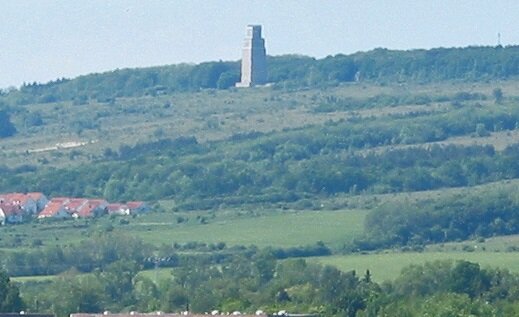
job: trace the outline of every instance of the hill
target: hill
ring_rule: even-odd
[[[112,201],[147,200],[155,212],[133,218],[109,217],[70,221],[48,220],[0,228],[0,264],[12,275],[53,276],[43,279],[24,278],[23,291],[33,307],[41,303],[49,310],[59,297],[49,289],[84,283],[86,291],[122,282],[136,297],[118,301],[116,292],[102,300],[118,310],[131,310],[133,299],[142,298],[142,308],[185,307],[182,289],[159,288],[161,284],[136,273],[158,267],[174,271],[176,282],[190,274],[203,281],[205,276],[229,285],[216,274],[237,273],[246,281],[233,290],[256,292],[258,304],[270,300],[281,306],[297,298],[309,298],[320,279],[309,281],[292,276],[292,272],[318,272],[360,283],[358,275],[312,264],[332,264],[346,271],[372,269],[377,282],[394,278],[403,265],[439,259],[468,260],[517,271],[511,262],[519,221],[517,193],[519,133],[518,47],[478,47],[404,51],[377,50],[317,59],[301,56],[270,57],[270,86],[247,89],[232,88],[238,72],[238,62],[220,62],[121,70],[40,84],[27,84],[14,91],[2,92],[0,117],[6,132],[0,140],[0,192],[42,191],[49,196],[101,197]],[[485,279],[490,272],[461,261],[438,267],[475,272]],[[252,302],[220,302],[221,307],[251,308]],[[211,298],[245,300],[227,292]],[[200,280],[191,285],[189,296],[198,296]],[[367,264],[385,262],[388,256],[396,260],[386,267]],[[285,260],[294,257],[314,257],[306,262]],[[359,285],[372,285],[368,272]],[[48,292],[50,297],[44,303],[35,299]],[[515,276],[496,271],[492,278]],[[459,290],[446,281],[445,290]],[[496,253],[508,251],[504,261]],[[272,279],[286,273],[286,280]]]

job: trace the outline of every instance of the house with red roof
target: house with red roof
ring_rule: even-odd
[[[78,214],[79,209],[88,202],[88,200],[83,198],[70,198],[69,200],[63,203],[63,205],[67,213],[68,213],[74,218],[78,218],[77,214]]]
[[[48,199],[43,193],[39,192],[30,192],[26,194],[36,202],[37,210],[37,212],[39,212],[43,210],[48,202]]]
[[[42,211],[38,214],[37,219],[51,218],[60,219],[70,218],[71,214],[67,212],[65,205],[71,200],[65,197],[60,197],[58,198],[54,198],[50,200]]]
[[[129,201],[131,202],[127,202],[126,205],[130,211],[130,214],[137,214],[144,213],[150,211],[150,207],[144,202],[140,201]]]
[[[49,200],[42,192],[31,192],[27,193],[14,193],[0,194],[0,224],[13,223],[21,222],[29,216],[37,215],[37,219],[50,218],[64,219],[69,218],[84,218],[97,217],[107,213],[111,215],[126,215],[137,214],[149,211],[150,207],[144,202],[140,201],[131,201],[124,204],[120,203],[115,203],[109,204],[106,200],[102,199],[75,198],[69,197],[56,197]]]
[[[6,194],[0,194],[0,203],[5,203],[13,205],[19,205],[23,211],[27,215],[35,215],[38,211],[36,200],[35,202],[30,195],[21,193],[10,193]]]
[[[141,201],[130,201],[125,204],[117,203],[112,203],[107,205],[107,211],[109,215],[129,215],[143,213],[149,211],[150,207],[145,203]]]
[[[106,213],[106,209],[108,205],[107,201],[100,199],[87,199],[85,203],[81,207],[77,209],[73,217],[78,218],[84,218],[97,217],[102,215]]]
[[[130,210],[127,205],[119,203],[110,203],[112,204],[108,204],[106,208],[109,215],[130,215]]]
[[[24,213],[20,205],[3,202],[1,203],[0,204],[0,224],[4,225],[4,224],[8,223],[12,224],[16,223],[20,223],[23,221],[23,217]]]
[[[53,198],[48,202],[46,206],[38,216],[39,219],[46,218],[85,218],[101,216],[102,214],[106,213],[106,208],[108,204],[107,200],[99,199],[73,198],[67,197],[56,197],[58,198]]]

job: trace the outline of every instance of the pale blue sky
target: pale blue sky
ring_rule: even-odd
[[[381,47],[401,49],[482,45],[495,45],[500,31],[503,45],[519,45],[519,0],[433,0],[372,0],[344,1],[332,0],[311,1],[269,0],[248,1],[242,0],[184,0],[170,1],[148,0],[130,1],[112,0],[0,0],[0,87],[17,86],[24,82],[44,82],[58,78],[122,68],[218,60],[239,60],[246,24],[262,24],[268,53],[272,55],[295,53],[318,57],[340,53],[346,54]]]

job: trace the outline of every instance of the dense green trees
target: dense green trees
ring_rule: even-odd
[[[64,246],[51,246],[30,251],[8,252],[0,252],[0,266],[5,268],[11,276],[28,275],[49,275],[58,274],[73,268],[79,272],[90,272],[118,261],[134,261],[142,265],[146,265],[146,259],[151,256],[151,248],[143,243],[140,239],[123,234],[100,234],[92,237],[77,244],[73,244]]]
[[[505,317],[517,310],[519,299],[519,276],[505,270],[482,268],[477,264],[465,261],[451,261],[431,262],[406,268],[396,280],[377,284],[371,280],[371,271],[359,276],[355,271],[342,272],[333,267],[310,264],[301,259],[277,262],[267,253],[259,253],[251,259],[238,254],[223,263],[209,263],[191,262],[173,269],[171,278],[165,277],[158,281],[137,273],[139,268],[135,263],[118,261],[90,275],[78,275],[71,270],[52,281],[23,284],[25,300],[31,305],[27,308],[56,313],[60,317],[73,312],[98,312],[108,309],[113,312],[124,311],[164,311],[171,312],[189,310],[193,312],[203,312],[215,309],[224,312],[240,311],[249,313],[259,309],[270,313],[280,311],[315,313],[327,316],[365,317],[372,316],[494,316]]]
[[[458,240],[464,240],[470,238],[512,234],[519,233],[519,207],[515,188],[506,190],[498,189],[481,193],[466,194],[462,197],[456,196],[450,198],[438,200],[425,200],[413,203],[406,202],[398,203],[389,203],[375,209],[367,216],[365,226],[366,238],[356,242],[358,248],[363,249],[383,248],[393,246],[418,245]]]
[[[378,308],[378,313],[372,316],[498,316],[507,316],[517,307],[518,295],[517,280],[518,276],[502,270],[486,269],[481,268],[478,264],[465,261],[453,262],[444,262],[438,261],[424,264],[411,266],[403,270],[399,278],[383,286],[385,291],[374,303]]]
[[[171,271],[173,276],[158,282],[137,274],[138,267],[132,262],[116,262],[101,270],[89,275],[81,276],[71,272],[66,273],[51,282],[44,282],[34,286],[24,285],[28,302],[35,303],[37,298],[40,311],[47,311],[55,313],[59,316],[65,316],[73,312],[98,312],[108,309],[112,311],[164,311],[171,312],[187,310],[200,313],[217,309],[224,312],[240,311],[251,312],[261,308],[270,311],[285,309],[292,311],[320,312],[331,315],[355,316],[357,311],[364,309],[372,292],[378,291],[378,287],[373,282],[360,278],[353,272],[344,273],[332,267],[326,266],[310,265],[303,260],[287,261],[278,264],[269,254],[259,254],[251,260],[237,255],[225,262],[205,264],[196,262],[188,263]],[[35,292],[39,288],[44,288],[46,292]]]
[[[8,276],[5,272],[0,270],[0,312],[18,312],[24,309],[24,304],[20,296],[18,288],[11,282]]]
[[[0,138],[3,138],[8,137],[14,135],[17,131],[10,119],[10,116],[8,112],[3,110],[0,110]]]

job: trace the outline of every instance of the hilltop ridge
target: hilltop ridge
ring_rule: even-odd
[[[359,52],[348,55],[340,54],[320,59],[299,55],[268,56],[268,81],[276,87],[294,89],[306,87],[333,86],[343,82],[364,81],[375,81],[381,83],[394,81],[405,82],[429,82],[454,79],[476,81],[494,79],[503,79],[519,75],[519,46],[476,46],[461,48],[451,48],[419,49],[403,51],[380,48],[365,52]],[[72,79],[60,79],[43,84],[37,83],[26,83],[18,89],[2,92],[0,100],[9,105],[71,101],[78,104],[83,104],[90,100],[101,102],[111,102],[114,98],[128,97],[151,96],[204,89],[229,89],[238,81],[240,69],[239,61],[216,61],[197,64],[182,64],[150,67],[146,68],[129,68],[85,75]]]

